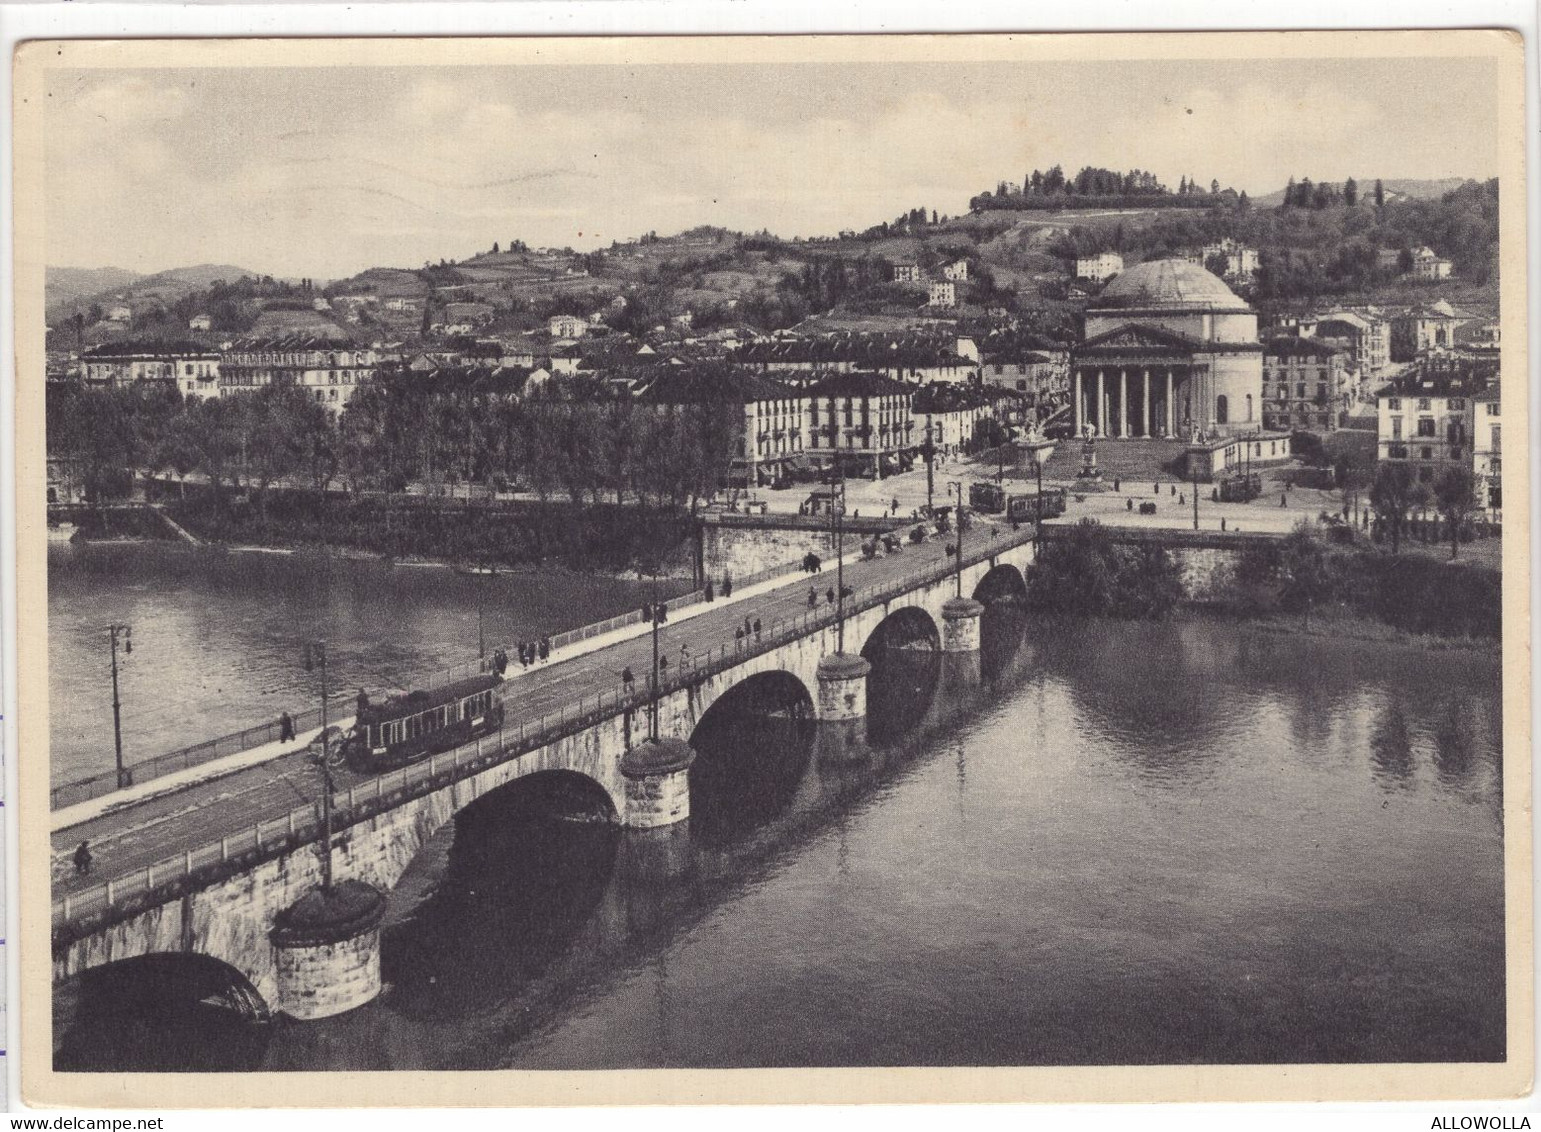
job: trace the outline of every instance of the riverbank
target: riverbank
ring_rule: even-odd
[[[163,503],[176,522],[201,540],[228,546],[353,553],[396,563],[430,561],[501,568],[556,563],[619,571],[645,569],[650,562],[694,563],[694,518],[680,507],[623,507],[610,503],[542,503],[454,504],[413,497],[356,497],[322,504],[305,493],[281,492],[269,496],[264,505],[202,492]]]
[[[1261,635],[1394,644],[1434,651],[1459,651],[1498,656],[1503,648],[1501,639],[1468,636],[1452,637],[1409,631],[1340,607],[1312,611],[1308,618],[1300,614],[1240,610],[1215,602],[1192,601],[1181,604],[1175,619],[1203,623],[1222,624]]]

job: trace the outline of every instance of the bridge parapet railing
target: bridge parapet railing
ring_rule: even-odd
[[[132,764],[128,768],[128,785],[140,784],[279,740],[280,722],[277,718]],[[57,810],[107,795],[122,788],[114,770],[58,785],[51,790],[51,810]],[[454,664],[412,679],[413,688],[431,689],[491,671],[490,655],[499,649],[512,654],[513,646],[503,645],[489,647],[488,656]],[[644,622],[640,608],[611,618],[551,636],[550,641],[552,652]],[[798,568],[795,563],[784,563],[734,580],[735,587],[742,589],[778,577],[792,575]],[[321,726],[319,707],[291,713],[296,733]],[[705,602],[704,588],[667,599],[677,609]],[[337,712],[351,710],[354,698],[350,695],[332,700],[329,708],[332,718],[340,718]]]
[[[87,933],[97,923],[133,914],[176,897],[225,875],[322,838],[322,813],[319,799],[137,870],[52,901],[52,922],[55,930],[73,927]],[[650,688],[620,686],[515,725],[506,724],[494,735],[360,783],[334,794],[334,830],[338,833],[383,811],[505,761],[516,758],[626,711],[645,707],[653,697]],[[840,610],[828,602],[792,618],[777,618],[755,639],[725,643],[673,666],[658,681],[658,695],[667,695],[810,633],[835,625]],[[954,559],[884,584],[858,589],[847,600],[848,616],[951,576],[961,566]],[[972,566],[1033,538],[1026,530],[992,538],[987,545],[964,552],[961,567]]]

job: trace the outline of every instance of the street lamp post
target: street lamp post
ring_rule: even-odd
[[[1034,460],[1036,472],[1037,492],[1034,537],[1035,551],[1041,544],[1041,529],[1046,507],[1043,492],[1042,473],[1043,459],[1042,450],[1034,452]]]
[[[319,667],[320,674],[321,766],[323,780],[322,805],[323,845],[322,860],[322,891],[330,893],[332,885],[333,796],[335,788],[330,761],[328,709],[327,649],[325,641],[307,641],[304,648],[304,663],[307,673]]]
[[[658,725],[660,682],[659,662],[660,658],[660,643],[659,636],[661,620],[658,598],[657,576],[655,571],[652,585],[651,626],[652,659],[651,680],[651,701],[649,707],[649,740],[656,743],[658,739]]]
[[[929,516],[934,510],[934,462],[935,452],[933,426],[932,420],[928,414],[926,429],[926,446],[925,450],[927,473],[927,510]]]
[[[121,720],[119,686],[118,645],[121,635],[125,655],[132,655],[131,625],[115,623],[109,626],[111,654],[112,701],[117,782],[119,790],[129,786],[129,776],[124,763],[121,733]]]
[[[1195,463],[1192,469],[1193,475],[1192,485],[1193,507],[1193,528],[1195,531],[1199,530],[1198,499],[1199,484],[1198,473],[1198,469]]]
[[[845,482],[842,464],[840,477],[832,487],[830,498],[833,537],[835,544],[834,551],[836,559],[837,583],[836,589],[837,619],[837,653],[844,654],[844,615],[843,611],[844,597],[843,572],[843,513],[845,505]],[[837,504],[836,495],[837,489],[839,498]]]
[[[956,597],[962,598],[962,562],[964,513],[963,512],[963,485],[961,481],[952,481],[950,486],[955,489],[957,494],[955,564]]]
[[[485,575],[479,572],[476,579],[477,593],[478,637],[478,655],[480,660],[485,660],[486,656],[484,624]]]

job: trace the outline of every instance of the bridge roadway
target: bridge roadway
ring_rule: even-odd
[[[143,870],[150,865],[283,815],[320,797],[320,774],[301,749],[253,767],[136,803],[55,832],[51,838],[55,857],[53,895],[56,900]],[[506,728],[577,703],[581,698],[619,691],[622,668],[631,667],[639,689],[645,687],[652,661],[651,637],[645,634],[569,660],[555,660],[527,671],[515,669],[505,688]],[[661,628],[660,653],[674,669],[685,644],[696,657],[734,640],[734,629],[757,616],[767,630],[776,618],[790,619],[806,611],[809,585],[815,586],[821,608],[826,604],[826,591],[835,585],[835,571],[829,567],[816,577],[792,572],[785,584],[753,598],[727,602]],[[952,536],[915,545],[906,541],[901,552],[846,565],[845,584],[857,590],[892,583],[947,562],[944,546]],[[991,526],[980,519],[965,534],[964,550],[971,555],[993,541],[1004,545],[1011,531],[1002,524],[995,540],[990,537]],[[95,860],[90,876],[76,876],[69,857],[81,840],[90,840]],[[373,778],[344,767],[333,774],[339,793]],[[848,643],[850,651],[859,651],[862,641]]]

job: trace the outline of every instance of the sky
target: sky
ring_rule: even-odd
[[[958,214],[973,194],[1052,165],[1147,169],[1174,187],[1184,174],[1263,196],[1296,175],[1314,179],[1494,177],[1499,160],[1492,61],[1453,59],[977,63],[245,68],[50,70],[46,88],[47,261],[51,266],[118,267],[144,272],[216,262],[283,277],[341,278],[370,266],[410,267],[465,256],[513,241],[586,250],[652,230],[666,235],[702,223],[793,237],[864,228],[917,206]]]

